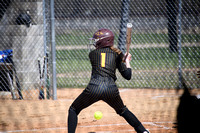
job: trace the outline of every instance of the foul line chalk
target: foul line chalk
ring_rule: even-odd
[[[159,125],[163,123],[173,123],[173,122],[143,122],[143,124],[147,124],[153,126],[159,127],[164,129],[172,129],[172,127],[166,127],[167,126]],[[156,123],[158,123],[157,125]],[[159,124],[159,123],[161,123]]]
[[[35,131],[35,132],[39,131],[52,130],[67,130],[67,127],[61,127],[59,128],[48,128],[34,129],[20,130],[16,130],[10,131],[0,132],[1,133],[6,133],[19,132],[27,132],[30,131],[28,132],[32,131],[31,132]]]
[[[34,132],[35,130],[35,132],[39,131],[52,130],[67,130],[67,127],[59,127],[57,128],[49,128],[33,129],[21,130],[5,131],[1,132],[0,130],[0,133],[10,133],[25,132],[29,132],[27,131],[31,132],[30,131]],[[171,127],[167,127],[159,124],[166,123],[174,123],[172,122],[142,122],[142,124],[147,125],[147,124],[149,125],[158,127],[164,129],[172,129]],[[113,126],[117,126],[128,125],[128,123],[120,123],[118,124],[114,124],[98,125],[92,125],[82,126],[77,126],[79,127],[83,127],[81,128],[86,127],[104,127]],[[114,131],[101,131],[99,132],[95,132],[98,133],[111,133]],[[135,131],[133,130],[121,130],[124,131]],[[152,129],[149,130],[158,130],[154,128]],[[115,130],[114,132],[116,132]]]

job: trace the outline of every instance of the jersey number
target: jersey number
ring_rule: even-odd
[[[101,53],[101,67],[105,67],[106,54],[107,53]]]

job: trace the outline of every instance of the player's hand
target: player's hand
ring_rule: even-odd
[[[124,54],[127,55],[124,57],[126,57],[125,61],[126,65],[127,68],[131,68],[130,63],[130,62],[132,58],[130,57],[133,56],[129,53]]]
[[[200,70],[196,72],[198,73],[197,74],[198,78],[200,78]]]
[[[129,61],[130,62],[132,58],[131,59],[132,55],[129,53],[124,54],[126,55],[126,59],[125,62]]]

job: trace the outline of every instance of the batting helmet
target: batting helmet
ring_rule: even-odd
[[[93,38],[90,39],[93,41],[93,44],[97,49],[105,47],[113,46],[114,44],[114,36],[113,32],[107,29],[100,29],[94,33]]]

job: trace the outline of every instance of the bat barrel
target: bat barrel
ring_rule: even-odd
[[[132,23],[127,23],[127,32],[126,43],[127,49],[127,53],[129,53],[129,50],[131,42],[131,37],[132,27]]]
[[[132,23],[127,23],[127,28],[132,28]]]

